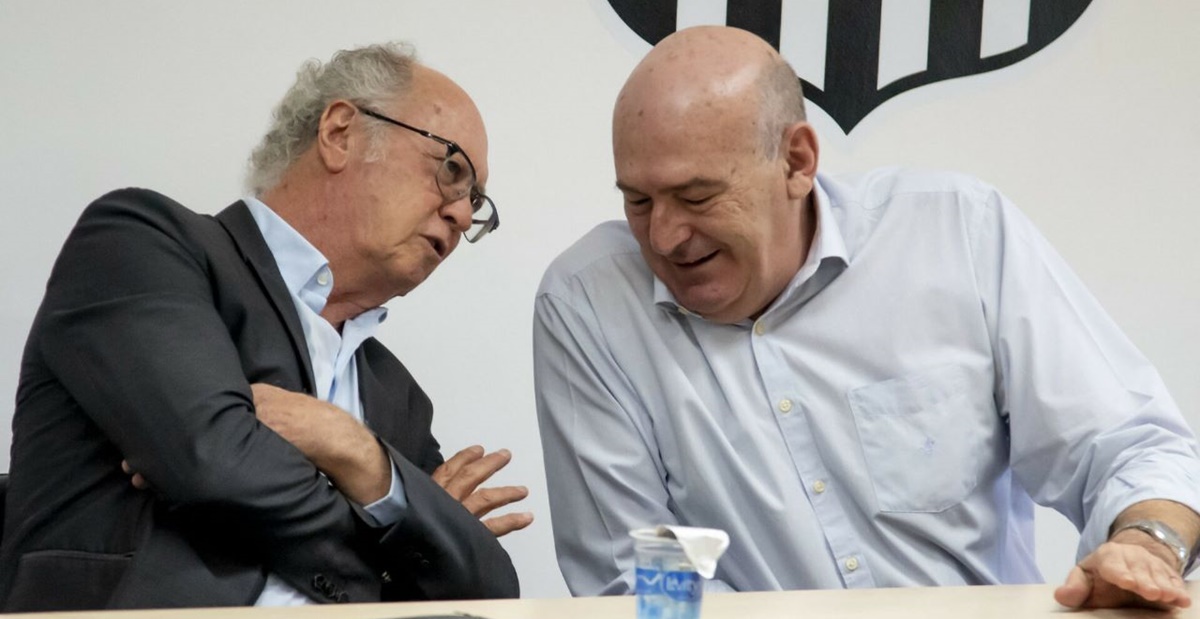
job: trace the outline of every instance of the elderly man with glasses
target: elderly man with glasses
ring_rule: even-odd
[[[200,215],[155,192],[132,188],[106,194],[86,209],[61,252],[29,336],[18,391],[7,520],[0,556],[0,597],[5,611],[123,607],[261,605],[517,596],[514,566],[495,537],[529,525],[530,513],[482,517],[525,496],[524,487],[478,488],[511,457],[471,446],[445,462],[430,431],[432,406],[407,370],[373,335],[387,315],[382,304],[415,288],[465,239],[473,244],[498,226],[498,211],[483,189],[487,174],[487,139],[481,117],[468,95],[447,77],[416,62],[409,47],[384,44],[339,53],[328,63],[308,63],[275,112],[272,126],[251,158],[250,196],[213,217]]]

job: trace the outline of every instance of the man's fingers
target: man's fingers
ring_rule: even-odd
[[[450,494],[461,501],[470,496],[479,485],[505,466],[511,461],[511,453],[506,449],[501,449],[462,466],[443,486]]]
[[[484,519],[483,523],[495,536],[499,537],[520,529],[528,527],[533,521],[533,514],[529,512],[520,512]]]
[[[275,396],[274,390],[279,389],[271,385],[263,383],[251,383],[252,400],[255,408],[256,415],[260,416],[260,409],[264,408],[267,402]]]
[[[1090,606],[1109,607],[1134,604],[1159,609],[1190,605],[1190,599],[1182,582],[1167,564],[1144,549],[1136,547],[1122,548],[1118,551],[1106,553],[1103,561],[1099,561],[1097,567],[1097,577],[1120,591],[1109,591],[1105,596],[1095,596]]]
[[[1131,591],[1137,588],[1138,577],[1131,569],[1125,557],[1123,552],[1109,550],[1103,553],[1099,552],[1093,553],[1096,559],[1088,571],[1097,579],[1127,591]],[[1088,568],[1086,560],[1083,567]]]
[[[1191,602],[1183,581],[1163,559],[1139,546],[1109,542],[1103,545],[1073,568],[1065,583],[1055,591],[1055,598],[1059,603],[1072,608],[1112,608],[1128,606],[1139,606],[1168,611],[1172,607],[1188,607]]]
[[[521,486],[505,486],[507,487],[485,488],[477,490],[461,502],[475,517],[481,517],[500,507],[525,499],[528,495],[528,488]]]
[[[269,397],[279,392],[287,391],[279,387],[266,383],[253,383],[251,386],[252,396],[256,402]]]
[[[482,446],[474,445],[461,450],[438,467],[431,475],[434,481],[449,491],[448,485],[463,467],[482,458],[485,452]],[[462,500],[466,495],[460,496],[455,495],[456,499]]]
[[[528,496],[528,488],[521,486],[479,488],[480,484],[490,478],[511,461],[512,455],[506,448],[486,455],[482,446],[474,445],[461,450],[436,469],[430,476],[453,497],[461,502],[466,509],[475,516],[481,518],[496,509],[524,499]],[[533,513],[521,512],[488,518],[481,521],[497,537],[528,527],[533,521]]]
[[[1140,596],[1149,601],[1158,601],[1163,595],[1163,590],[1156,577],[1151,570],[1150,564],[1142,563],[1139,563],[1129,566],[1129,570],[1134,580],[1134,585],[1130,590]]]
[[[1161,561],[1153,560],[1142,564],[1133,569],[1137,579],[1138,587],[1134,592],[1145,600],[1157,603],[1163,607],[1177,606],[1182,607],[1190,606],[1190,598],[1182,579],[1167,565]]]
[[[121,464],[121,468],[124,473],[130,476],[131,485],[140,490],[145,490],[150,488],[149,484],[141,474],[134,472],[127,460],[122,460]]]
[[[1183,608],[1191,607],[1191,599],[1185,581],[1178,573],[1166,567],[1161,568],[1167,573],[1166,582],[1163,586],[1164,590],[1167,594],[1161,601],[1165,603]]]
[[[1053,594],[1058,603],[1069,608],[1079,608],[1086,602],[1091,593],[1093,586],[1092,579],[1080,566],[1076,565],[1071,569],[1064,584],[1057,588]]]

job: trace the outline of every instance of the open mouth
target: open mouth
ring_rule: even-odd
[[[447,252],[447,245],[441,240],[434,237],[427,237],[424,237],[430,244],[440,259],[444,259]]]

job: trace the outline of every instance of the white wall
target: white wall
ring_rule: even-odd
[[[609,29],[601,0],[377,0],[135,1],[4,0],[0,7],[0,209],[0,401],[13,402],[22,346],[55,255],[74,220],[90,200],[115,186],[140,185],[163,191],[199,211],[215,212],[239,197],[244,161],[300,62],[344,47],[396,38],[414,42],[427,63],[453,76],[476,98],[490,129],[492,170],[489,188],[503,214],[502,230],[477,246],[463,246],[435,276],[407,298],[394,300],[382,338],[410,368],[436,403],[435,431],[448,453],[475,442],[512,448],[516,458],[498,481],[530,485],[535,526],[505,539],[529,597],[565,595],[554,558],[532,390],[530,340],[531,302],[542,271],[554,256],[595,223],[622,216],[610,159],[609,117],[614,95],[640,56]],[[902,95],[879,108],[847,137],[818,109],[811,113],[823,140],[823,168],[851,171],[888,163],[956,168],[997,184],[1036,221],[1143,351],[1155,361],[1193,426],[1200,427],[1200,273],[1191,242],[1200,226],[1200,36],[1200,3],[1183,0],[1097,0],[1065,36],[1030,59],[1000,72],[941,83]],[[1043,570],[1056,581],[1072,562],[1074,534],[1064,520],[1052,515],[1039,528]],[[9,409],[0,414],[0,444],[9,444]]]

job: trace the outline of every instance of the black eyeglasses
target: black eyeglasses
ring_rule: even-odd
[[[472,212],[471,226],[463,234],[468,242],[475,243],[490,232],[498,228],[499,222],[498,212],[492,200],[484,194],[478,191],[475,168],[463,149],[456,143],[429,132],[396,120],[364,107],[358,107],[365,115],[411,131],[444,145],[447,150],[435,177],[440,192],[447,203],[455,202],[469,195]]]

